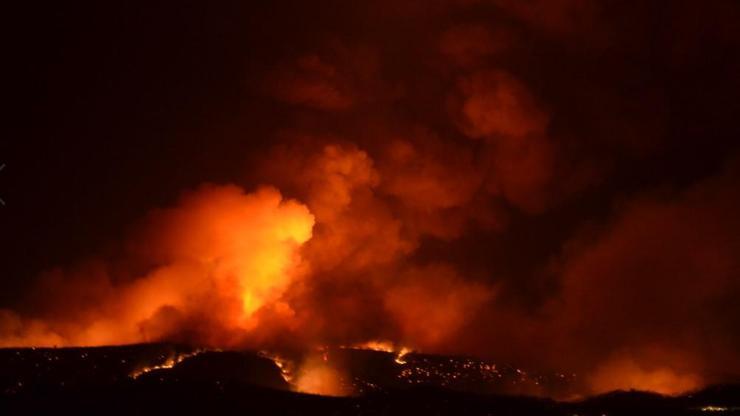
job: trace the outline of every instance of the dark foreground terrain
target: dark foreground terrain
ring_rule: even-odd
[[[441,357],[410,354],[399,360],[395,354],[374,351],[338,350],[326,355],[345,369],[346,382],[359,394],[353,397],[329,397],[295,393],[273,360],[257,353],[225,351],[202,351],[187,347],[163,344],[119,347],[47,349],[0,349],[0,415],[31,414],[218,414],[222,413],[296,415],[308,414],[405,415],[661,415],[740,414],[740,385],[716,386],[682,397],[667,397],[641,392],[616,392],[583,400],[566,402],[537,398],[526,394],[543,392],[536,389],[567,393],[572,378],[563,374],[536,375],[514,368],[458,357]]]

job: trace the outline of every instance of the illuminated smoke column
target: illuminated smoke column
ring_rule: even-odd
[[[314,351],[318,347],[363,345],[378,339],[425,353],[467,354],[536,369],[576,372],[584,394],[633,387],[674,394],[740,375],[740,312],[739,305],[740,209],[738,159],[723,155],[722,166],[694,180],[636,189],[621,184],[634,165],[654,167],[650,161],[668,147],[670,91],[631,78],[644,56],[633,57],[632,21],[604,6],[588,0],[540,0],[384,1],[347,5],[347,20],[361,27],[382,22],[384,29],[357,33],[338,24],[337,33],[310,36],[278,54],[250,85],[280,116],[280,128],[269,132],[270,148],[250,151],[245,143],[244,177],[234,177],[234,185],[205,185],[184,193],[180,200],[146,215],[116,253],[44,272],[19,311],[0,310],[0,346],[101,345],[169,340],[225,348],[249,348],[271,351]],[[310,354],[291,376],[299,390],[341,395],[337,370]],[[705,44],[670,35],[670,45],[649,45],[667,55],[665,66],[676,71]],[[700,13],[721,23],[705,36],[720,38],[725,10],[706,6]],[[677,7],[673,23],[682,31],[696,11]],[[707,138],[701,136],[687,148],[705,149]],[[600,206],[593,195],[616,189]],[[525,229],[530,242],[513,247]],[[614,76],[601,69],[621,63]]]
[[[263,188],[249,195],[236,186],[205,186],[182,197],[177,207],[152,212],[143,228],[127,245],[132,261],[149,269],[141,275],[119,275],[110,263],[98,261],[70,270],[51,271],[42,276],[33,300],[37,307],[30,315],[21,317],[5,310],[2,316],[2,346],[71,345],[110,345],[183,338],[210,345],[235,345],[241,343],[245,334],[257,331],[261,323],[261,314],[281,316],[290,321],[293,311],[279,299],[293,280],[301,275],[301,258],[297,249],[311,237],[313,217],[303,204],[285,199],[274,188]]]

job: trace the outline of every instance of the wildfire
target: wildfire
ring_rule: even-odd
[[[388,352],[390,353],[395,352],[395,347],[393,343],[389,341],[382,341],[374,340],[363,343],[354,344],[345,348],[354,349],[363,349],[377,351]]]
[[[345,382],[344,374],[330,362],[325,352],[320,355],[312,354],[305,358],[298,369],[296,378],[293,386],[295,391],[303,393],[313,394],[327,396],[347,396],[352,394],[352,387]]]
[[[295,361],[277,353],[261,350],[260,355],[274,362],[280,371],[282,377],[290,386],[291,390],[302,393],[329,396],[346,396],[351,394],[351,388],[346,385],[340,372],[333,364],[329,362],[328,348],[322,347],[304,357],[299,364]]]
[[[411,350],[405,347],[402,347],[397,353],[395,358],[394,361],[398,364],[402,365],[407,363],[405,359],[404,358]]]
[[[362,343],[354,344],[348,347],[342,347],[345,348],[352,349],[369,350],[393,353],[395,354],[394,360],[397,364],[402,365],[407,363],[404,357],[411,352],[414,352],[410,348],[403,346],[399,346],[390,341],[384,340],[373,340]]]
[[[273,353],[268,351],[261,351],[260,354],[263,357],[273,361],[280,371],[281,376],[285,382],[291,385],[293,384],[295,363],[293,361],[286,358],[278,354]]]
[[[708,405],[708,406],[701,407],[700,410],[703,412],[724,412],[728,411],[728,408],[719,406]]]
[[[200,349],[195,351],[187,353],[180,353],[169,356],[163,363],[151,366],[142,367],[136,370],[129,374],[129,378],[136,379],[145,374],[156,370],[165,369],[171,369],[176,365],[180,363],[205,351],[206,350]]]

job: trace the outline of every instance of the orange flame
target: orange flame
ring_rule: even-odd
[[[343,348],[356,349],[360,349],[386,352],[395,354],[394,360],[396,363],[401,365],[406,364],[404,357],[413,350],[404,346],[399,346],[390,341],[384,340],[373,340],[368,342],[354,344],[351,346]]]
[[[180,353],[169,356],[165,361],[160,364],[142,367],[135,370],[128,375],[133,379],[136,379],[143,375],[156,370],[165,369],[170,369],[180,363],[205,351],[205,350],[200,349],[195,351],[187,353]]]

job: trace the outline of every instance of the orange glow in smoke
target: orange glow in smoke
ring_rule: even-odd
[[[342,382],[342,373],[331,365],[322,357],[311,355],[301,365],[297,373],[295,380],[294,387],[296,391],[304,393],[328,396],[346,396],[352,394],[351,390],[346,384]]]
[[[693,373],[681,373],[670,367],[643,367],[633,360],[628,358],[621,358],[615,360],[611,360],[600,366],[590,378],[590,383],[594,392],[603,393],[618,390],[627,390],[631,389],[655,392],[666,395],[677,395],[697,389],[703,385],[702,379]]]
[[[283,198],[275,188],[262,188],[248,195],[236,186],[207,186],[183,197],[177,207],[153,212],[144,230],[130,244],[133,251],[145,261],[159,265],[147,273],[116,284],[105,269],[97,268],[68,272],[65,276],[51,274],[41,283],[51,286],[54,297],[47,300],[48,316],[25,319],[7,311],[0,314],[0,346],[81,346],[112,345],[150,341],[176,336],[178,331],[194,323],[202,323],[198,327],[200,343],[227,346],[239,341],[238,337],[258,329],[261,323],[259,313],[290,316],[289,306],[279,300],[290,284],[301,275],[300,246],[311,238],[314,218],[303,204]]]
[[[476,188],[485,185],[475,169],[463,169],[471,160],[466,151],[456,155],[450,167],[438,158],[455,153],[424,132],[420,138],[394,142],[376,159],[356,145],[335,144],[293,148],[278,156],[276,180],[295,193],[300,200],[285,199],[276,188],[264,187],[248,193],[236,186],[204,186],[183,196],[173,207],[153,211],[127,242],[121,258],[141,267],[117,269],[118,259],[92,261],[73,268],[52,270],[43,275],[29,303],[36,308],[25,314],[0,309],[0,347],[114,345],[165,340],[214,347],[313,351],[316,345],[337,346],[325,340],[341,340],[344,346],[390,352],[398,365],[405,365],[410,346],[423,352],[488,353],[542,355],[543,338],[552,351],[577,351],[572,370],[584,374],[588,393],[622,389],[644,389],[666,394],[678,394],[705,385],[701,362],[666,358],[663,350],[648,359],[611,359],[601,343],[603,322],[614,328],[609,344],[637,348],[656,334],[639,325],[649,315],[658,323],[671,322],[678,310],[669,296],[652,296],[660,286],[639,275],[628,285],[624,280],[658,255],[661,276],[681,276],[672,285],[698,297],[697,305],[724,293],[729,277],[702,286],[706,294],[695,291],[691,278],[708,261],[722,272],[716,276],[731,276],[733,253],[718,246],[698,251],[693,241],[712,241],[697,227],[696,238],[682,240],[680,233],[670,240],[692,268],[677,268],[668,245],[648,246],[644,259],[634,256],[633,244],[651,244],[643,233],[656,223],[651,235],[673,235],[669,231],[702,215],[712,236],[725,228],[714,220],[737,210],[722,207],[717,215],[704,190],[673,205],[650,203],[637,204],[596,244],[587,245],[564,260],[562,286],[546,313],[529,315],[501,301],[497,275],[474,280],[449,261],[418,261],[411,256],[425,238],[450,239],[462,232],[466,220],[449,226],[447,214],[477,216],[479,207],[467,207]],[[467,122],[483,136],[492,132],[527,136],[496,143],[500,147],[524,145],[538,155],[539,139],[532,139],[545,128],[547,118],[535,111],[536,123],[523,116],[506,125],[502,118],[485,118],[489,106],[508,103],[510,113],[537,106],[522,90],[522,84],[508,89],[509,77],[488,74],[469,88],[491,88]],[[279,357],[273,357],[285,380],[298,392],[337,396],[351,394],[339,370],[320,357],[311,357],[298,365]],[[471,327],[481,321],[498,332],[505,343]],[[504,193],[522,177],[497,176]],[[174,366],[180,358],[173,357],[141,372]],[[736,182],[710,184],[719,190],[732,189]],[[643,310],[635,307],[636,294],[644,297]],[[386,341],[366,341],[369,333]],[[666,302],[664,309],[655,309],[655,301]],[[446,183],[452,171],[462,175]]]

